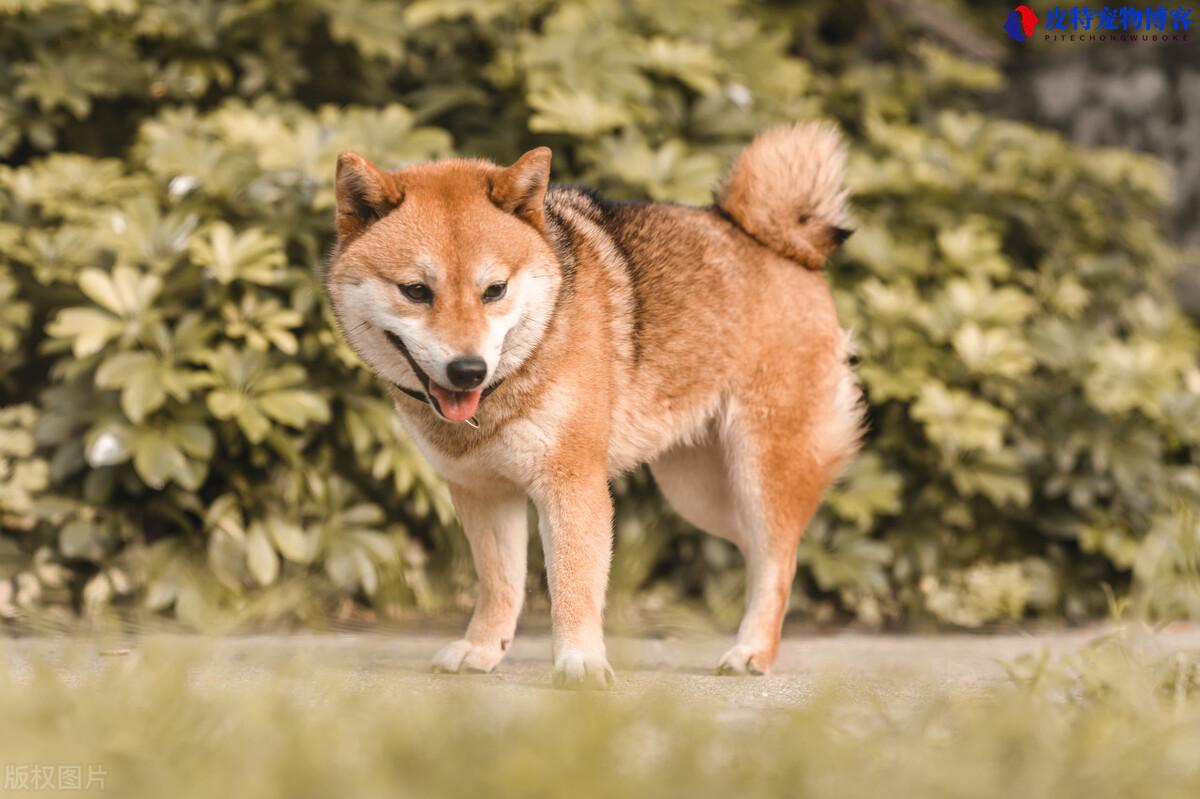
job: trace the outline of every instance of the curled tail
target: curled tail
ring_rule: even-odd
[[[717,193],[716,204],[747,233],[764,245],[812,270],[820,270],[831,252],[848,238],[851,231],[843,227],[846,192],[842,184],[845,156],[837,129],[832,124],[809,122],[774,128],[759,135],[737,158]]]

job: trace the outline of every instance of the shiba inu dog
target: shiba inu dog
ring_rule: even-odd
[[[556,682],[604,686],[612,680],[601,626],[613,535],[609,477],[647,462],[671,506],[693,525],[737,544],[748,565],[747,607],[734,645],[719,662],[720,673],[764,674],[776,657],[801,535],[827,487],[857,448],[862,420],[860,393],[821,267],[844,238],[843,152],[835,128],[811,122],[764,132],[737,159],[709,208],[604,200],[586,189],[549,185],[551,151],[537,147],[506,168],[481,160],[453,159],[384,172],[353,152],[339,156],[336,183],[336,244],[326,283],[343,335],[384,383],[419,448],[447,481],[470,545],[479,580],[478,602],[464,637],[436,654],[435,669],[488,672],[501,661],[513,638],[526,584],[527,498],[535,504],[548,571]]]

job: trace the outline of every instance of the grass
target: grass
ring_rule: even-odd
[[[213,656],[217,644],[199,639],[183,644],[149,640],[127,655],[97,656],[95,642],[67,643],[53,655],[0,658],[0,780],[0,795],[54,796],[54,790],[19,790],[19,779],[41,765],[103,769],[103,792],[96,783],[90,793],[126,797],[520,797],[559,796],[754,797],[758,796],[915,797],[1196,797],[1200,791],[1200,662],[1195,653],[1166,651],[1130,637],[1110,637],[1065,657],[1028,656],[1007,665],[1011,680],[999,686],[950,688],[933,673],[895,674],[906,690],[872,688],[835,674],[818,677],[812,694],[792,708],[767,710],[659,693],[600,695],[535,689],[518,695],[495,690],[487,680],[438,679],[428,691],[388,691],[388,675],[364,681],[362,673],[322,654],[238,664]]]

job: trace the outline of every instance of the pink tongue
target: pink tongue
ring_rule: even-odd
[[[430,380],[429,391],[438,403],[444,416],[451,421],[460,422],[465,421],[473,416],[481,400],[482,390],[478,389],[469,391],[448,391]]]

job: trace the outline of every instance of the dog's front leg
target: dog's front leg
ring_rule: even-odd
[[[603,612],[611,555],[613,510],[604,468],[599,467],[589,470],[565,469],[546,480],[534,500],[539,512],[539,530],[545,555],[551,604],[555,681],[559,685],[608,688],[613,682],[613,672],[607,661],[603,633]]]
[[[464,638],[445,646],[434,658],[434,670],[448,672],[489,672],[501,661],[512,641],[524,597],[528,532],[525,493],[513,487],[483,492],[451,484],[452,499],[469,542],[479,585],[479,594],[473,615]]]

